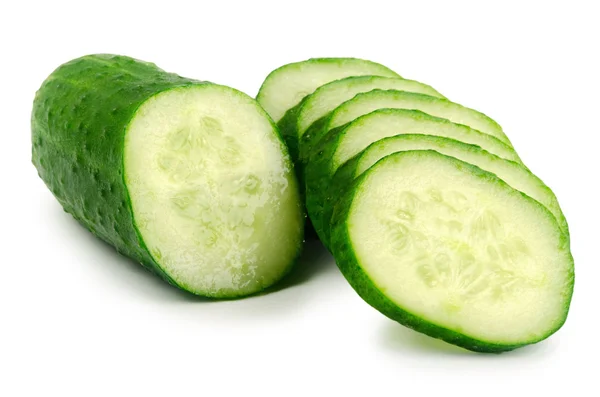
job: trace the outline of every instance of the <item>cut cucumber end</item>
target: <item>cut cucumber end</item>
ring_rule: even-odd
[[[375,89],[392,90],[398,90],[425,94],[437,97],[444,98],[445,97],[428,85],[413,80],[375,76],[353,76],[331,82],[320,87],[312,94],[307,97],[300,110],[297,119],[297,126],[296,131],[300,139],[304,133],[312,124],[332,111],[344,102],[351,99],[357,94],[370,91]]]
[[[387,156],[363,174],[337,205],[333,221],[332,248],[340,269],[363,299],[388,316],[421,332],[476,351],[501,351],[540,341],[559,329],[566,319],[573,288],[573,261],[566,239],[549,211],[534,200],[510,187],[495,176],[467,163],[430,151],[408,151]]]
[[[255,101],[238,91],[227,87],[206,84],[173,89],[157,94],[142,104],[131,120],[125,137],[124,160],[125,179],[137,228],[148,250],[158,265],[176,284],[193,293],[214,297],[233,297],[251,294],[268,287],[284,275],[298,254],[302,240],[303,218],[297,186],[289,157],[272,123]]]
[[[316,58],[285,65],[271,72],[262,84],[256,99],[272,118],[277,122],[281,119],[287,110],[295,106],[306,96],[312,93],[320,86],[329,82],[350,76],[371,75],[393,77],[401,77],[396,73],[381,64],[365,60],[353,58]]]

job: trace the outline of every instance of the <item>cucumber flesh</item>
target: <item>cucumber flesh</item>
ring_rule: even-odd
[[[444,99],[422,94],[393,90],[371,90],[373,91],[358,94],[353,98],[343,103],[327,116],[314,123],[305,133],[300,141],[300,155],[302,164],[306,161],[311,151],[330,130],[346,124],[359,117],[378,109],[387,108],[393,108],[413,110],[418,110],[433,116],[446,119],[455,123],[465,125],[486,134],[491,135],[511,147],[510,142],[498,124],[490,118],[479,112],[462,106]]]
[[[297,133],[299,138],[303,135],[306,130],[316,121],[329,113],[346,101],[352,98],[357,94],[374,90],[375,89],[408,91],[409,92],[420,93],[441,98],[446,98],[428,85],[413,80],[375,76],[353,76],[347,78],[331,82],[320,87],[303,102],[297,118]]]
[[[497,139],[462,125],[456,124],[443,119],[439,119],[418,111],[401,109],[380,109],[356,119],[347,125],[331,130],[313,151],[313,154],[305,166],[306,204],[311,221],[322,241],[326,242],[327,238],[322,230],[327,219],[322,217],[323,207],[334,174],[344,163],[374,142],[384,138],[401,134],[418,134],[435,135],[455,139],[463,142],[480,146],[490,152],[511,160],[519,160],[514,150]]]
[[[256,99],[276,123],[280,120],[288,109],[293,108],[306,96],[312,93],[320,86],[329,82],[350,76],[371,75],[393,77],[401,77],[396,73],[384,66],[374,62],[353,58],[317,58],[285,65],[271,72],[264,81],[257,95]]]
[[[511,188],[494,175],[462,161],[431,151],[408,151],[387,156],[365,172],[356,181],[336,206],[332,229],[332,249],[340,269],[358,294],[368,303],[387,316],[415,330],[471,350],[485,352],[501,352],[543,340],[560,328],[566,319],[573,290],[574,270],[568,242],[554,218],[547,209],[534,200]]]
[[[451,139],[428,135],[405,134],[386,138],[374,143],[342,166],[331,180],[323,207],[322,224],[325,245],[329,244],[331,218],[336,200],[347,187],[351,185],[354,180],[383,158],[397,152],[420,150],[434,150],[439,153],[474,165],[495,175],[513,188],[529,196],[544,206],[553,214],[563,234],[568,237],[569,233],[567,222],[562,212],[556,196],[541,180],[520,164],[500,158],[476,146],[467,144]]]
[[[248,294],[271,284],[286,271],[297,253],[301,220],[298,209],[299,198],[296,187],[290,180],[291,167],[287,158],[282,155],[282,144],[275,138],[272,125],[252,101],[222,86],[211,85],[200,88],[165,92],[145,103],[132,120],[125,142],[125,179],[131,196],[134,215],[140,232],[152,256],[177,283],[196,293],[210,295],[227,293]]]
[[[286,273],[299,253],[302,244],[304,215],[291,161],[272,121],[255,100],[234,89],[166,73],[154,65],[126,57],[111,55],[91,55],[74,60],[58,68],[44,83],[36,95],[32,117],[33,161],[41,177],[65,209],[93,233],[176,286],[195,294],[219,298],[234,298],[255,293],[273,284]]]

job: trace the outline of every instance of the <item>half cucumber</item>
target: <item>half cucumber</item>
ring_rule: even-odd
[[[351,158],[366,148],[372,143],[384,138],[401,134],[420,134],[435,135],[454,139],[467,143],[477,145],[498,156],[511,160],[519,160],[514,150],[494,137],[444,119],[440,119],[418,111],[401,109],[379,109],[368,114],[359,117],[346,125],[333,129],[322,139],[305,166],[306,204],[311,221],[320,238],[325,242],[327,240],[322,231],[324,220],[321,216],[331,180],[338,168]]]
[[[488,117],[477,111],[457,104],[444,99],[422,94],[393,90],[372,90],[372,91],[359,94],[342,104],[333,111],[313,124],[304,134],[300,142],[300,156],[303,164],[307,159],[313,147],[317,145],[321,138],[334,128],[344,125],[363,115],[382,108],[394,108],[414,110],[418,110],[436,117],[443,118],[458,124],[462,124],[496,138],[512,148],[510,142],[498,124]]]
[[[474,145],[470,145],[452,139],[429,135],[406,134],[385,138],[374,143],[340,167],[329,183],[322,208],[322,240],[324,244],[329,245],[330,229],[330,223],[334,206],[337,200],[355,179],[384,157],[397,152],[417,150],[433,150],[444,155],[449,156],[476,166],[495,175],[513,188],[529,196],[547,208],[556,219],[562,233],[568,237],[569,233],[567,222],[562,212],[556,196],[541,180],[520,164],[496,156]]]
[[[574,275],[573,261],[566,236],[562,233],[554,216],[541,204],[511,187],[496,176],[475,166],[433,151],[409,151],[392,154],[380,160],[357,179],[336,205],[332,222],[331,247],[339,268],[357,293],[369,304],[390,318],[412,329],[474,351],[485,352],[502,352],[543,340],[558,330],[566,320],[573,289]]]
[[[51,74],[36,94],[32,118],[33,161],[41,177],[65,209],[96,235],[116,247],[118,251],[141,263],[178,287],[198,295],[222,298],[239,297],[257,292],[275,283],[288,271],[299,253],[303,236],[303,212],[296,179],[288,153],[272,121],[255,100],[232,88],[193,80],[167,73],[153,65],[126,57],[110,55],[90,55],[66,63]]]

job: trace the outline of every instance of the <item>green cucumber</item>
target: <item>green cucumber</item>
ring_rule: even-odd
[[[315,122],[332,111],[341,104],[362,92],[366,92],[376,89],[390,89],[421,93],[437,97],[445,98],[430,86],[416,81],[398,78],[375,76],[351,76],[325,84],[303,99],[298,105],[287,111],[278,124],[281,132],[289,147],[293,160],[297,162],[299,155],[299,141],[306,130]]]
[[[562,232],[569,238],[568,225],[555,195],[540,179],[520,164],[496,156],[474,145],[467,144],[452,139],[429,135],[407,134],[385,138],[374,143],[340,167],[326,187],[325,201],[322,206],[322,240],[325,245],[329,245],[330,229],[330,223],[335,203],[345,190],[355,179],[381,159],[395,152],[418,150],[434,150],[444,155],[452,157],[476,166],[495,175],[513,188],[529,196],[547,208],[555,217]]]
[[[329,82],[350,76],[371,75],[393,77],[400,77],[397,73],[380,64],[365,60],[353,58],[316,58],[303,61],[287,64],[272,71],[267,77],[259,89],[256,99],[272,118],[277,123],[288,110],[294,107],[306,96],[312,93],[320,86]]]
[[[401,109],[380,109],[359,117],[346,125],[335,128],[328,133],[319,143],[306,165],[304,171],[306,190],[306,206],[313,226],[322,241],[326,244],[327,238],[323,232],[323,223],[328,221],[322,217],[323,207],[333,175],[344,163],[374,142],[387,137],[402,134],[421,134],[442,136],[477,145],[498,156],[511,160],[518,160],[514,150],[494,137],[444,119],[440,119],[418,111]]]
[[[338,266],[355,291],[370,305],[388,317],[412,329],[470,350],[481,352],[502,352],[541,341],[557,331],[566,321],[573,290],[574,268],[568,241],[550,212],[535,200],[513,189],[496,176],[477,167],[433,151],[406,151],[392,154],[380,160],[357,179],[336,205],[332,223],[331,247]]]
[[[371,90],[373,91],[358,94],[353,98],[343,103],[332,112],[313,123],[305,133],[300,141],[300,162],[304,165],[310,155],[312,148],[316,147],[318,143],[330,130],[348,123],[360,116],[382,108],[396,108],[414,110],[418,110],[436,117],[443,118],[458,124],[462,124],[494,137],[511,147],[510,142],[498,124],[487,116],[475,110],[467,108],[442,98],[438,98],[427,95],[394,90]]]
[[[275,283],[289,270],[299,253],[303,236],[303,210],[290,158],[273,122],[255,100],[232,88],[185,78],[165,72],[152,64],[116,55],[91,55],[76,59],[61,66],[50,75],[36,94],[32,116],[33,162],[40,176],[66,211],[97,236],[176,286],[195,294],[219,298],[234,298],[255,293]]]
[[[375,89],[405,91],[424,94],[444,99],[446,98],[430,86],[413,80],[375,76],[353,76],[347,78],[331,82],[320,87],[304,101],[298,115],[296,126],[298,137],[301,138],[304,133],[312,124],[332,111],[343,103],[351,99],[357,94],[371,91]]]

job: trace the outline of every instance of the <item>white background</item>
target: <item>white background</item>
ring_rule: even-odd
[[[107,396],[350,395],[539,396],[558,393],[580,396],[600,396],[598,381],[600,279],[599,152],[600,136],[600,56],[597,1],[438,1],[343,2],[277,1],[198,1],[182,4],[176,1],[148,2],[135,5],[125,2],[3,1],[0,6],[0,112],[1,232],[0,339],[0,396]],[[453,100],[487,113],[502,125],[527,165],[555,191],[570,223],[576,268],[576,287],[568,322],[559,332],[543,343],[496,356],[470,353],[403,328],[369,307],[348,286],[329,255],[313,243],[295,272],[277,292],[244,300],[223,302],[205,301],[178,292],[96,239],[61,209],[31,166],[29,117],[34,93],[46,76],[59,64],[81,55],[99,52],[118,53],[150,61],[171,72],[230,85],[254,96],[267,73],[280,65],[312,57],[353,56],[384,63],[405,77],[428,83]]]

